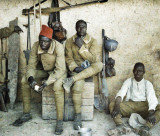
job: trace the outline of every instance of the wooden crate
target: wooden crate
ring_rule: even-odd
[[[94,100],[94,83],[92,82],[85,82],[84,89],[84,91],[82,93],[82,106],[81,110],[82,120],[92,120],[93,118],[93,114],[94,106],[93,108]],[[54,97],[54,94],[52,90],[52,86],[48,86],[42,93],[42,118],[45,119],[56,119],[56,109]],[[69,94],[68,105],[68,120],[73,120],[74,118],[74,111],[73,102],[71,97],[71,93]],[[65,106],[64,109],[65,111]],[[65,112],[63,113],[65,114]],[[64,116],[65,119],[65,115]]]

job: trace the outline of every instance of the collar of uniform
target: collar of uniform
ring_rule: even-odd
[[[134,77],[134,82],[140,84],[144,82],[144,77],[141,81],[137,82]]]
[[[52,40],[51,45],[47,52],[49,54],[53,54],[53,50],[54,52],[56,42]],[[38,47],[38,54],[42,54],[46,52],[45,51],[41,49],[40,44]]]
[[[87,33],[86,35],[83,39],[83,40],[87,45],[91,40],[91,35],[90,37]],[[74,43],[76,36],[77,38],[77,35],[76,33],[73,37],[73,41]]]

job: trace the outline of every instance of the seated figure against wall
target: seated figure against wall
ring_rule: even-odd
[[[96,74],[102,70],[102,63],[100,60],[99,56],[100,56],[99,52],[100,46],[98,46],[97,41],[88,34],[86,32],[87,28],[87,24],[84,20],[80,20],[76,22],[76,29],[77,33],[66,41],[65,52],[66,57],[66,61],[70,74],[71,77],[67,78],[65,78],[63,82],[63,86],[66,92],[69,93],[70,91],[71,85],[72,87],[72,96],[74,107],[75,114],[74,117],[74,121],[73,126],[75,130],[77,130],[79,129],[77,128],[82,126],[81,119],[81,102],[82,104],[81,96],[82,92],[84,89],[85,78],[87,78],[91,77]]]
[[[56,108],[57,114],[57,124],[63,125],[62,124],[61,120],[63,119],[64,101],[64,90],[62,84],[63,79],[66,77],[66,66],[65,62],[64,49],[63,45],[58,42],[57,41],[52,39],[53,30],[47,26],[46,25],[42,25],[42,29],[39,35],[39,41],[34,43],[33,47],[32,47],[28,64],[27,69],[26,76],[22,78],[22,88],[23,108],[23,115],[17,120],[12,124],[15,126],[19,126],[28,121],[32,119],[31,112],[31,101],[30,103],[31,97],[31,88],[38,91],[42,91],[45,87],[49,85],[53,85],[53,89],[55,97]],[[57,127],[59,126],[56,126],[56,128],[55,133],[58,134],[62,132],[63,131]],[[38,89],[38,86],[37,80],[41,80],[42,82]]]
[[[156,97],[154,89],[152,83],[147,80],[144,79],[143,76],[145,73],[145,68],[144,64],[139,62],[140,63],[136,63],[133,70],[134,78],[130,78],[126,80],[123,84],[121,88],[117,94],[115,100],[115,102],[111,102],[109,107],[111,115],[115,123],[118,128],[122,127],[124,125],[121,117],[131,117],[129,116],[133,113],[137,113],[141,115],[145,120],[146,118],[146,123],[144,127],[140,128],[140,130],[142,129],[147,131],[151,128],[160,121],[160,106],[158,103],[157,97]]]

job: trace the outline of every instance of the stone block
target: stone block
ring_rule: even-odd
[[[55,105],[55,102],[54,97],[42,97],[42,105]],[[92,106],[94,103],[94,99],[92,98],[93,99],[88,99],[84,98],[83,100],[82,98],[82,107],[83,105],[88,106]],[[73,103],[72,98],[69,98],[69,105],[72,106],[73,106]]]
[[[84,89],[84,91],[82,93],[82,106],[81,110],[82,116],[82,120],[92,120],[93,118],[93,114],[94,106],[93,108],[94,100],[94,83],[92,82],[85,82]],[[52,86],[51,85],[47,87],[46,87],[44,91],[42,93],[42,118],[45,119],[56,119],[56,109],[54,97],[54,91],[52,90]],[[73,102],[71,96],[72,96],[70,92],[68,100],[68,104],[65,103],[64,108],[65,109],[63,110],[68,109],[67,112],[68,119],[66,120],[73,120],[74,118],[74,109]],[[64,111],[64,115],[66,112]],[[65,114],[64,117],[66,116]],[[67,105],[67,108],[66,107]]]
[[[56,120],[56,106],[54,105],[42,105],[42,118],[45,119],[52,119]],[[93,118],[93,110],[94,110],[93,106],[82,106],[81,112],[82,114],[81,113],[82,117],[82,120],[92,120]],[[71,122],[74,118],[74,108],[73,106],[69,106],[68,109],[69,109],[68,112],[69,110],[68,116],[68,120],[71,120]]]

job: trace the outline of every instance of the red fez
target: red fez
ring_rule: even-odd
[[[48,39],[52,39],[53,29],[45,25],[42,25],[42,29],[39,35],[40,35],[50,38]]]

